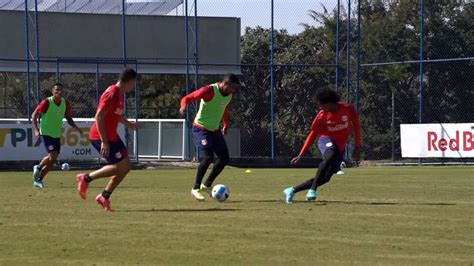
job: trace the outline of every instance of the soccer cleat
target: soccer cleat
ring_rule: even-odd
[[[34,181],[33,186],[37,188],[44,188],[44,185],[42,181],[40,180],[36,181]]]
[[[191,191],[192,197],[193,195],[195,199],[199,201],[204,201],[205,197],[202,194],[202,193],[201,189],[192,189]]]
[[[110,203],[110,201],[104,197],[103,198],[102,194],[98,194],[100,195],[97,195],[96,199],[95,199],[98,204],[102,206],[105,211],[109,211],[111,212],[115,211],[111,208]]]
[[[77,184],[77,189],[81,198],[85,200],[86,198],[86,193],[89,185],[90,184],[85,181],[85,174],[81,173],[76,176]]]
[[[289,188],[288,188],[284,190],[283,189],[283,193],[285,196],[285,201],[287,204],[291,204],[293,203],[293,199],[295,192],[294,193],[294,189],[295,188],[291,187]]]
[[[34,165],[33,170],[33,176],[34,184],[33,182],[34,187],[42,188],[44,187],[40,178],[41,173],[41,169],[39,165]]]
[[[206,193],[207,194],[211,197],[212,197],[212,187],[208,187],[203,184],[201,184],[200,189],[202,193]]]
[[[306,200],[308,201],[312,201],[316,200],[316,191],[317,190],[309,189],[306,196]]]
[[[335,174],[338,175],[343,175],[346,173],[344,171],[340,170]]]

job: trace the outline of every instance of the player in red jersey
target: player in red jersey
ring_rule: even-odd
[[[82,173],[77,176],[77,189],[82,199],[86,199],[86,191],[91,181],[100,178],[111,177],[103,192],[96,197],[96,202],[102,206],[107,211],[112,211],[109,199],[112,193],[125,177],[132,167],[130,162],[127,149],[117,132],[118,124],[121,123],[131,129],[136,130],[137,125],[128,121],[123,117],[124,103],[124,94],[133,90],[137,74],[134,70],[126,68],[120,74],[118,82],[114,85],[110,86],[101,96],[95,117],[95,121],[90,130],[89,138],[92,144],[103,157],[106,158],[109,164],[98,170],[86,174]]]
[[[340,98],[338,94],[332,90],[323,90],[318,93],[317,97],[321,110],[317,115],[312,123],[310,132],[298,156],[291,160],[291,164],[297,164],[318,136],[318,146],[323,156],[323,160],[319,165],[317,173],[315,177],[297,186],[288,188],[283,191],[286,199],[286,203],[291,204],[295,193],[305,190],[309,190],[306,196],[307,201],[316,200],[316,189],[329,181],[333,174],[337,172],[342,161],[345,149],[347,143],[352,129],[354,130],[355,146],[353,157],[356,161],[360,159],[361,135],[360,125],[358,115],[354,107],[347,103],[339,102]]]

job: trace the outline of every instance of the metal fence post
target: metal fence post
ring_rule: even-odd
[[[127,59],[126,38],[126,5],[125,1],[127,0],[122,0],[122,9],[121,20],[121,24],[122,50],[122,54],[123,66],[126,67],[127,65]],[[126,93],[125,92],[124,101],[125,117],[128,117],[128,97]],[[125,128],[126,148],[127,146],[128,149],[129,145],[130,136],[128,128]]]
[[[40,58],[39,37],[39,21],[38,4],[38,0],[35,0],[35,31],[36,39],[35,37],[36,45],[36,95],[36,99],[38,105],[40,102],[40,61],[39,56]]]
[[[59,59],[56,59],[56,82],[59,83],[60,83],[61,79],[60,74],[60,66]]]
[[[336,91],[339,91],[339,44],[340,24],[340,0],[337,0],[336,27],[336,51],[336,64],[335,83],[335,87]]]
[[[100,73],[99,66],[100,68],[99,63],[97,58],[96,67],[96,101],[97,105],[99,102],[100,92],[99,94],[100,90]]]
[[[424,55],[424,0],[420,0],[420,35],[419,46],[420,44],[419,51],[419,61],[420,59],[419,66],[419,82],[420,80],[419,89],[419,123],[420,125],[423,121],[423,100],[424,88],[423,84],[424,80],[423,74],[424,76],[424,67],[423,63]],[[422,159],[420,156],[418,163],[420,167],[422,163]]]
[[[126,17],[125,19],[126,13],[126,5],[125,1],[127,0],[122,0],[122,7],[121,22],[122,40],[122,50],[123,64],[125,68],[126,66],[127,53],[126,46]]]
[[[194,0],[194,47],[195,67],[195,90],[199,90],[199,47],[198,22],[198,21],[197,0]],[[199,148],[196,145],[196,158],[199,158],[200,152]]]
[[[197,0],[194,0],[194,47],[195,67],[195,90],[199,89],[199,44],[198,25],[198,21]]]
[[[139,85],[138,76],[137,79],[135,81],[134,100],[135,110],[135,123],[138,124],[139,113],[138,106],[139,89]],[[139,163],[139,150],[138,143],[139,135],[139,131],[137,128],[134,133],[134,151],[136,158],[136,163]],[[138,74],[138,64],[136,61],[135,66],[135,70]]]
[[[185,70],[186,68],[185,75],[185,91],[186,95],[190,93],[189,80],[190,71],[189,70],[189,27],[188,4],[188,0],[184,0],[185,10],[184,14],[185,34]],[[189,156],[190,151],[189,146],[189,125],[190,117],[189,106],[186,106],[186,111],[185,136],[186,136],[184,145],[186,145],[186,149],[185,150],[186,154],[183,156]]]
[[[271,0],[271,36],[270,59],[270,106],[271,128],[271,155],[272,161],[275,157],[275,137],[274,133],[275,129],[274,114],[274,77],[275,73],[274,56],[274,0]]]
[[[361,54],[360,48],[361,50],[361,0],[358,0],[357,13],[357,53],[356,51],[357,55],[356,82],[355,105],[357,111],[359,111],[360,105],[360,72],[361,68],[360,64]]]
[[[348,0],[347,21],[347,25],[346,40],[347,44],[346,45],[346,101],[350,103],[350,96],[349,98],[350,92],[351,80],[350,63],[350,59],[351,53],[350,49],[351,37],[351,0]]]
[[[27,99],[27,110],[28,122],[31,123],[31,101],[30,74],[30,58],[29,49],[30,51],[29,42],[29,15],[28,0],[25,0],[24,3],[25,7],[24,14],[24,20],[25,26],[24,24],[25,42],[25,49],[26,71],[26,95],[25,95]]]

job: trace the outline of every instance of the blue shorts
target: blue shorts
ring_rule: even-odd
[[[61,144],[60,142],[60,138],[54,138],[49,136],[43,135],[42,136],[42,140],[45,147],[48,153],[55,152],[60,153]]]
[[[121,139],[117,140],[119,141],[109,141],[109,155],[103,158],[105,158],[109,164],[115,164],[121,161],[126,158],[128,159],[128,151]],[[94,148],[100,153],[101,149],[101,144],[102,144],[100,140],[91,140],[91,143]]]
[[[210,131],[197,127],[193,127],[193,132],[195,143],[199,148],[211,150],[217,154],[219,154],[222,152],[228,151],[228,149],[224,136],[220,130],[214,131]]]

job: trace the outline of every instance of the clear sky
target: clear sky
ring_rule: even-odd
[[[241,17],[242,31],[248,26],[254,27],[258,25],[270,28],[271,8],[271,0],[198,0],[198,6],[197,8],[199,16],[214,16]],[[337,5],[337,0],[274,0],[275,12],[275,23],[274,27],[277,29],[287,29],[289,33],[297,33],[302,31],[303,27],[298,24],[303,23],[314,24],[314,21],[307,14],[309,9],[322,11],[321,3],[330,11]],[[193,1],[189,0],[191,10]],[[347,1],[341,1],[342,6]],[[191,12],[195,12],[192,8]]]

